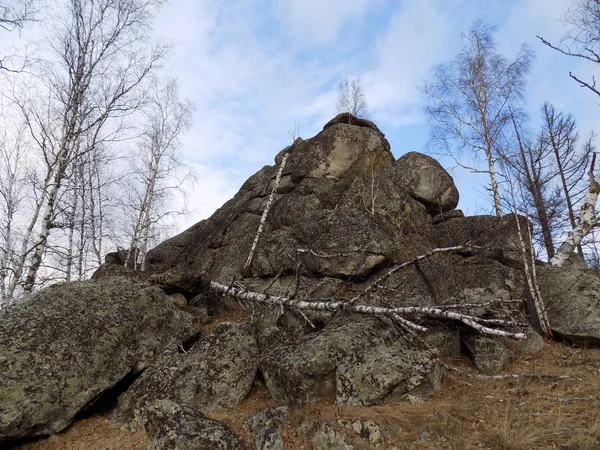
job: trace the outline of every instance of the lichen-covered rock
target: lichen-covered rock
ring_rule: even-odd
[[[253,436],[257,450],[283,450],[283,439],[282,434],[288,418],[289,408],[284,406],[276,408],[268,408],[252,415],[248,420],[248,427]]]
[[[114,278],[110,280],[66,283],[49,287],[22,301],[0,311],[0,440],[27,438],[55,433],[67,427],[78,413],[128,374],[142,371],[166,348],[174,348],[193,334],[191,316],[176,309],[160,289],[127,279]]]
[[[459,200],[459,194],[451,176],[447,172],[437,161],[430,156],[415,152],[409,152],[400,157],[394,164],[394,169],[388,172],[397,185],[426,206],[429,212],[436,215],[456,208]]]
[[[132,429],[137,428],[142,422],[144,411],[157,400],[166,399],[205,412],[237,405],[246,397],[250,390],[256,373],[258,357],[258,350],[251,327],[235,323],[224,323],[211,333],[198,341],[188,351],[166,355],[145,371],[119,399],[119,404],[112,417],[113,422],[125,423]]]
[[[340,404],[379,404],[396,400],[403,395],[411,393],[415,396],[426,396],[439,386],[439,370],[436,357],[426,352],[414,352],[403,349],[397,333],[377,318],[368,317],[352,318],[352,320],[332,322],[322,331],[305,336],[290,344],[268,348],[261,354],[260,368],[273,399],[288,404],[297,404],[315,401],[328,392],[337,392],[336,402]]]
[[[493,374],[499,372],[509,363],[513,360],[513,353],[500,341],[487,336],[470,334],[462,337],[462,341],[467,354],[470,356],[475,366],[482,372],[486,374]]]
[[[415,400],[424,401],[440,388],[441,370],[436,352],[413,350],[408,350],[398,346],[394,347],[380,346],[371,349],[360,358],[354,360],[350,359],[338,365],[336,373],[336,404],[348,406],[359,406],[374,405],[403,400]]]
[[[436,349],[440,358],[449,357],[459,357],[461,354],[460,332],[457,328],[449,327],[432,329],[422,335],[422,338],[426,344],[435,349]]]
[[[202,413],[189,407],[180,405],[168,400],[158,400],[151,405],[144,414],[144,426],[150,441],[147,450],[242,450],[246,448],[242,440],[237,436],[222,422],[206,418]]]
[[[571,342],[584,343],[600,346],[600,278],[594,270],[573,267],[557,268],[550,266],[538,267],[538,279],[542,295],[545,302],[552,330],[555,336]]]
[[[341,433],[327,423],[323,422],[321,423],[316,423],[311,427],[315,430],[311,440],[315,450],[329,450],[333,449],[338,450],[355,450],[356,448],[345,435]]]
[[[299,142],[291,150],[285,149],[276,156],[275,162],[279,163],[286,151],[290,152],[283,174],[289,174],[299,180],[303,178],[328,178],[351,179],[357,176],[369,176],[373,173],[377,173],[384,167],[391,165],[395,159],[390,150],[390,146],[388,142],[380,131],[371,127],[364,127],[353,124],[337,123],[325,127],[323,131],[313,138]]]
[[[446,211],[458,200],[452,178],[434,160],[422,155],[427,163],[419,175],[412,167],[412,157],[402,159],[408,164],[396,164],[387,140],[374,124],[342,114],[328,124],[321,133],[309,139],[297,141],[277,155],[274,166],[266,166],[246,181],[238,193],[212,216],[153,249],[147,255],[147,271],[152,274],[169,274],[169,289],[191,295],[202,291],[201,287],[194,291],[195,281],[203,277],[226,283],[235,277],[239,278],[281,163],[285,154],[289,154],[251,269],[244,274],[256,277],[271,277],[295,271],[299,263],[308,271],[320,276],[365,278],[397,259],[401,241],[423,230],[431,221],[431,201]],[[437,179],[439,186],[432,185]]]

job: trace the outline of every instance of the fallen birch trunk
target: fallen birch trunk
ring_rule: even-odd
[[[211,280],[210,287],[216,292],[231,296],[240,300],[282,307],[286,306],[300,310],[325,311],[347,311],[362,314],[384,316],[394,319],[399,316],[403,319],[401,323],[407,327],[410,322],[411,328],[421,331],[425,331],[423,327],[405,318],[406,315],[459,321],[483,334],[506,337],[517,339],[526,339],[526,333],[516,333],[488,327],[482,324],[492,321],[495,325],[514,326],[514,322],[497,319],[484,319],[436,307],[410,307],[390,308],[355,304],[350,302],[330,301],[312,301],[298,300],[287,297],[269,295],[250,291],[237,287],[224,285]]]

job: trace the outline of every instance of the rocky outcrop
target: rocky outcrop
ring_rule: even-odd
[[[550,266],[543,266],[538,268],[538,275],[542,296],[546,304],[549,318],[553,333],[557,337],[567,341],[585,344],[600,345],[600,278],[594,270],[584,269],[575,265],[563,268],[557,268]]]
[[[219,299],[212,298],[203,281],[209,279],[226,284],[242,279],[249,290],[277,295],[294,295],[299,299],[330,298],[350,300],[393,266],[437,248],[474,244],[471,248],[432,257],[397,272],[382,282],[380,293],[360,299],[365,304],[391,307],[441,305],[459,302],[471,292],[488,289],[478,297],[484,303],[496,300],[501,289],[509,299],[524,299],[520,269],[520,246],[516,232],[517,219],[525,229],[528,221],[515,215],[467,217],[455,209],[460,198],[451,176],[433,158],[413,151],[395,160],[383,134],[373,123],[343,114],[333,119],[313,139],[298,139],[275,157],[275,166],[265,166],[245,182],[237,194],[211,217],[149,251],[147,261],[151,278],[169,292],[183,292],[192,304],[210,305],[209,312],[218,310]],[[380,404],[403,397],[428,395],[440,385],[436,356],[417,357],[389,321],[346,314],[299,313],[295,311],[258,307],[251,319],[260,354],[259,366],[272,396],[280,402],[292,404],[315,400],[344,383],[344,389],[337,391],[336,401],[341,404]],[[241,273],[284,156],[286,163],[250,270]],[[457,329],[453,347],[441,351],[452,352],[460,348]],[[519,306],[513,303],[514,314],[520,317]]]
[[[109,280],[66,283],[49,287],[20,302],[0,311],[0,441],[53,434],[67,427],[78,413],[90,405],[106,390],[112,387],[129,374],[137,373],[148,367],[165,348],[174,348],[193,334],[191,317],[175,308],[160,289],[128,279],[114,278]]]
[[[172,283],[181,291],[190,286],[190,279],[207,277],[216,281],[228,282],[234,276],[241,276],[244,256],[248,254],[277,171],[284,154],[289,154],[252,269],[252,275],[259,277],[275,276],[280,272],[294,272],[299,262],[312,272],[331,277],[368,277],[378,269],[396,260],[403,236],[413,234],[432,222],[431,210],[435,214],[452,209],[458,201],[458,194],[451,178],[435,160],[424,155],[412,154],[395,162],[386,138],[373,124],[338,116],[314,138],[298,141],[278,154],[274,166],[266,166],[245,182],[238,194],[211,217],[151,250],[148,255],[148,268],[151,273],[168,274]]]
[[[196,410],[167,400],[159,400],[152,404],[144,414],[144,424],[146,432],[150,440],[147,450],[195,450],[199,449],[214,450],[245,450],[245,446],[242,440],[237,436],[223,423],[206,418],[203,414]]]
[[[203,337],[188,350],[165,355],[143,373],[119,399],[119,404],[112,417],[113,422],[127,423],[132,430],[143,424],[143,417],[146,410],[156,399],[167,399],[183,406],[188,406],[200,411],[205,412],[237,405],[247,396],[254,380],[258,361],[258,351],[252,330],[249,326],[232,323],[224,323],[209,335]]]

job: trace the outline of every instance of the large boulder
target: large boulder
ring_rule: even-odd
[[[575,266],[562,268],[558,268],[546,265],[538,268],[538,279],[542,296],[546,305],[547,311],[553,334],[557,337],[572,342],[584,344],[600,345],[600,278],[594,270],[579,268]]]
[[[159,400],[152,404],[144,414],[144,426],[150,441],[147,450],[197,450],[201,449],[212,450],[244,450],[246,447],[242,440],[237,436],[223,423],[206,417],[200,412],[186,406],[182,406],[168,400]]]
[[[250,390],[255,377],[258,359],[258,350],[251,327],[234,323],[223,323],[215,331],[196,342],[189,350],[165,355],[143,373],[119,399],[119,404],[112,417],[113,421],[127,424],[130,429],[134,429],[143,423],[142,417],[146,409],[157,400],[165,399],[205,412],[237,405],[246,397]]]
[[[417,350],[408,350],[398,346],[391,347],[385,346],[379,346],[372,349],[361,358],[347,360],[338,366],[336,374],[336,403],[340,405],[357,406],[376,405],[396,401],[422,401],[428,398],[440,388],[441,382],[441,369],[436,352]]]
[[[390,177],[398,187],[404,190],[427,207],[428,211],[435,215],[444,213],[457,207],[459,199],[459,194],[451,176],[447,172],[436,160],[429,156],[416,152],[409,152],[398,159],[394,164],[394,169],[388,171]]]
[[[105,391],[111,388],[128,375],[137,373],[147,368],[165,348],[174,348],[193,334],[191,316],[176,309],[159,288],[122,278],[115,278],[107,281],[66,283],[49,287],[20,302],[0,311],[0,441],[34,437],[55,433],[67,427],[78,413],[90,405]]]
[[[276,408],[268,408],[252,415],[248,420],[248,427],[253,436],[257,450],[283,450],[284,445],[282,434],[287,422],[289,412],[289,408],[284,406]]]
[[[329,392],[336,391],[336,403],[344,405],[380,404],[399,399],[408,394],[427,396],[439,388],[440,374],[436,356],[404,349],[397,333],[383,321],[376,318],[351,316],[330,324],[322,331],[310,334],[299,339],[294,343],[280,346],[274,345],[263,352],[260,361],[260,369],[273,398],[281,403],[298,404],[316,401]]]

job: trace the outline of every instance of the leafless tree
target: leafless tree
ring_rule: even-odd
[[[25,130],[18,126],[13,128],[12,133],[7,130],[3,130],[0,140],[0,308],[11,303],[10,287],[15,281],[15,267],[20,230],[18,216],[26,206],[27,200],[27,184],[28,169],[24,162],[27,145],[25,138]]]
[[[37,202],[23,238],[16,271],[24,292],[29,292],[34,288],[47,247],[51,231],[64,226],[60,221],[60,200],[68,186],[67,179],[75,174],[74,165],[99,145],[116,139],[120,136],[124,119],[137,110],[145,100],[146,80],[164,56],[167,48],[150,46],[147,38],[154,6],[157,2],[149,0],[68,0],[61,23],[55,27],[56,34],[52,41],[52,58],[37,68],[43,84],[37,86],[37,90],[29,90],[27,97],[14,95],[38,154],[43,173],[37,186]]]
[[[340,113],[347,112],[358,118],[368,119],[369,115],[368,108],[362,83],[360,77],[354,78],[346,77],[339,84],[338,89],[337,112]]]
[[[487,163],[487,173],[490,179],[490,188],[493,198],[496,215],[502,215],[501,198],[497,171],[498,162],[504,150],[506,129],[511,128],[511,109],[521,98],[533,56],[531,51],[524,45],[514,60],[508,62],[498,51],[494,36],[495,29],[477,20],[467,33],[463,34],[462,50],[451,62],[437,66],[433,72],[433,79],[425,84],[422,89],[426,103],[425,108],[429,121],[433,143],[440,146],[457,159],[456,148],[469,148],[477,155],[483,155]]]
[[[533,243],[541,242],[548,257],[552,258],[554,251],[553,233],[559,214],[559,207],[563,203],[556,188],[552,182],[556,172],[550,158],[550,149],[537,137],[532,135],[527,126],[527,118],[521,112],[513,111],[511,121],[513,125],[516,151],[507,154],[504,161],[514,176],[519,189],[513,188],[509,204],[511,208],[516,210],[530,219],[534,227],[533,236]]]
[[[538,35],[538,37],[545,45],[566,55],[575,57],[592,63],[596,65],[600,65],[600,0],[576,0],[575,5],[570,9],[565,18],[566,22],[572,26],[571,30],[564,36],[559,44],[555,45]],[[581,86],[600,96],[600,87],[598,87],[594,76],[587,80],[570,72],[569,76]]]
[[[147,111],[147,124],[139,144],[139,150],[134,157],[134,167],[133,176],[137,179],[139,191],[133,190],[129,205],[130,210],[134,211],[130,239],[130,249],[127,264],[131,264],[134,268],[145,271],[146,257],[153,227],[157,226],[165,217],[179,212],[178,208],[166,207],[166,200],[173,191],[178,189],[191,175],[189,171],[182,175],[178,169],[184,168],[179,152],[181,134],[190,126],[193,108],[189,102],[180,100],[176,80],[169,80],[164,86],[156,83],[151,95],[151,100],[146,107]]]
[[[26,22],[34,20],[34,16],[36,12],[36,8],[35,7],[37,0],[4,0],[0,5],[0,30],[13,31],[22,28]],[[5,62],[8,57],[0,55],[0,70],[13,71],[18,71],[18,69],[7,67]]]
[[[549,149],[556,168],[556,173],[562,193],[562,198],[566,206],[567,217],[571,229],[576,228],[576,215],[575,206],[581,199],[586,188],[582,183],[589,161],[591,146],[586,144],[581,150],[576,146],[579,136],[574,118],[569,114],[558,112],[550,103],[545,103],[542,108],[542,130],[540,138],[541,145]],[[579,253],[583,254],[582,247],[578,246]]]
[[[23,27],[24,23],[33,19],[33,14],[35,11],[34,4],[34,0],[4,0],[0,7],[0,28],[10,31]]]
[[[576,205],[580,203],[587,188],[583,179],[589,161],[592,144],[589,140],[582,148],[577,145],[579,136],[574,118],[570,115],[555,110],[553,106],[546,102],[541,109],[542,127],[534,137],[527,129],[526,122],[522,114],[514,113],[512,119],[517,151],[511,153],[505,160],[515,174],[520,186],[519,190],[522,194],[523,200],[519,206],[520,211],[531,219],[534,225],[534,241],[542,241],[548,258],[552,259],[555,253],[554,240],[560,237],[566,229],[574,229],[577,222]],[[579,253],[584,254],[579,244]]]
[[[600,219],[596,211],[596,207],[600,193],[600,176],[595,171],[596,154],[592,148],[591,155],[591,161],[589,167],[589,186],[579,210],[576,227],[571,230],[566,238],[562,243],[554,256],[551,260],[551,264],[559,267],[563,266],[570,257],[573,252],[586,236],[590,234],[598,224]]]

